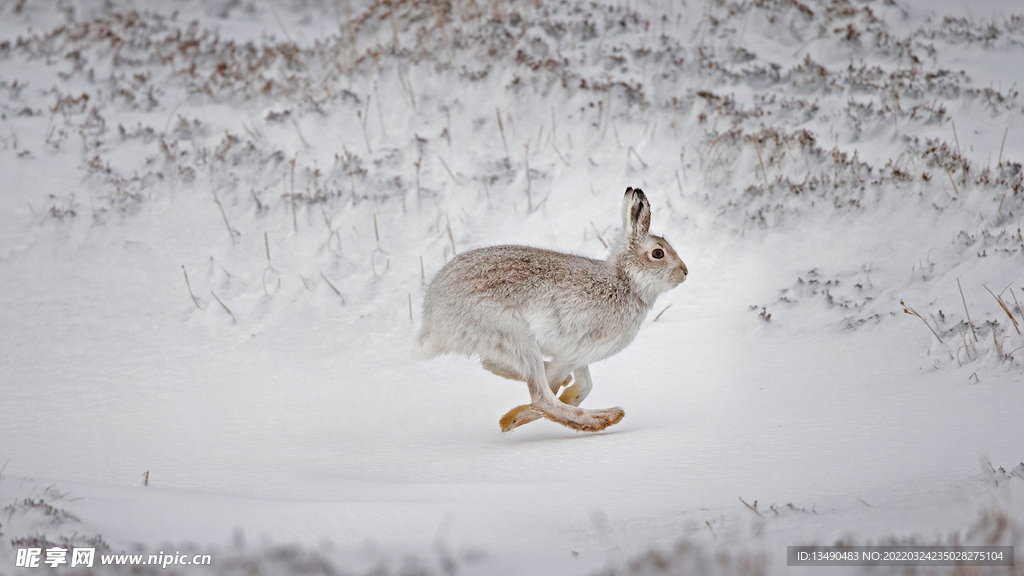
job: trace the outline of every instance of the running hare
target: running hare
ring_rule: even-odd
[[[599,431],[622,420],[624,413],[621,408],[589,410],[578,407],[593,388],[588,365],[618,353],[634,339],[643,321],[659,295],[686,280],[687,268],[665,238],[648,234],[652,209],[642,190],[627,187],[622,206],[623,234],[605,261],[531,247],[510,245],[481,248],[464,253],[447,263],[432,280],[424,300],[423,323],[417,338],[420,354],[426,358],[445,353],[478,355],[484,368],[500,376],[527,382],[533,403],[514,408],[499,420],[504,432],[543,417],[579,431]],[[558,398],[554,395],[564,386],[568,386]]]

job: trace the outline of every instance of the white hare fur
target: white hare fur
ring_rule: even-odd
[[[420,353],[424,358],[446,353],[478,355],[484,368],[503,377],[527,382],[533,402],[513,409],[499,421],[504,432],[543,417],[580,431],[597,431],[619,422],[625,414],[620,407],[592,411],[578,407],[593,387],[587,365],[622,351],[635,337],[658,296],[686,280],[687,268],[665,238],[649,234],[651,208],[642,190],[627,187],[622,206],[623,234],[605,261],[532,247],[508,245],[482,248],[463,253],[446,264],[432,280],[424,300],[423,323],[417,338]],[[568,386],[560,398],[555,396],[562,386]]]

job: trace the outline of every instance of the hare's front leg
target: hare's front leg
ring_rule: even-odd
[[[593,386],[588,366],[583,366],[573,370],[573,376],[576,382],[567,387],[559,397],[562,402],[578,407],[589,394]]]

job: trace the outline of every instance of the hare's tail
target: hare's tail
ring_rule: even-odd
[[[416,336],[414,354],[421,359],[429,359],[444,353],[445,349],[425,322]]]

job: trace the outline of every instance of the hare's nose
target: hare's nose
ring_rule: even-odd
[[[687,276],[688,274],[688,270],[685,264],[685,263],[680,262],[680,267],[684,276]]]

